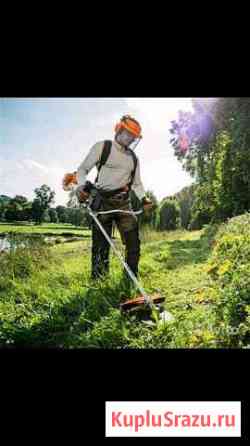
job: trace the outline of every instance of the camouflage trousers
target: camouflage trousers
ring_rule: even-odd
[[[138,267],[140,255],[140,243],[138,223],[137,217],[131,214],[119,213],[113,213],[115,214],[98,215],[97,217],[109,236],[112,237],[112,233],[113,225],[115,224],[119,231],[123,245],[125,246],[125,260],[128,265],[136,276],[138,275]],[[109,272],[109,262],[110,246],[106,239],[94,221],[92,223],[92,278],[96,279],[101,277]],[[130,200],[126,194],[125,198],[118,199],[117,197],[105,198],[102,203],[99,210],[102,211],[108,211],[118,209],[130,211],[132,210]],[[128,279],[127,273],[124,269],[124,278]]]

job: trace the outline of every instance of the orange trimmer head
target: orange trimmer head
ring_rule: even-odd
[[[143,296],[139,296],[139,297],[133,299],[127,300],[120,305],[121,310],[124,311],[130,311],[130,310],[139,308],[144,306],[145,308],[145,301]],[[151,299],[153,304],[159,304],[164,302],[165,298],[159,294],[155,294],[149,296]]]

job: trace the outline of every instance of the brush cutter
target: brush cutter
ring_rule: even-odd
[[[126,312],[136,312],[140,311],[142,313],[147,314],[149,309],[150,313],[154,312],[153,311],[159,314],[160,319],[166,322],[170,320],[173,320],[173,316],[169,312],[165,311],[160,311],[163,309],[158,305],[164,302],[165,298],[159,294],[155,294],[151,296],[145,292],[142,286],[133,272],[125,261],[122,255],[113,242],[105,230],[96,215],[102,214],[121,213],[127,213],[135,215],[143,214],[143,210],[135,211],[116,210],[108,211],[100,211],[94,212],[91,207],[87,200],[83,205],[86,209],[97,225],[108,242],[113,251],[118,258],[125,269],[130,278],[141,295],[134,299],[128,300],[121,304],[120,307],[121,311]]]
[[[78,194],[77,195],[78,201],[82,203],[84,207],[95,222],[108,242],[111,248],[123,266],[136,288],[140,293],[139,297],[125,301],[120,306],[121,312],[136,312],[140,311],[141,314],[147,315],[149,313],[154,315],[163,322],[167,322],[174,319],[173,315],[163,309],[160,305],[164,302],[165,298],[159,294],[149,295],[147,294],[133,272],[125,261],[122,255],[113,242],[105,230],[97,217],[97,216],[102,214],[125,213],[136,215],[143,213],[143,209],[136,211],[119,210],[119,209],[108,211],[98,211],[99,205],[99,195],[97,190],[92,183],[88,182],[87,188],[89,193],[89,198],[83,202],[80,201]],[[74,173],[65,175],[63,184],[64,190],[70,191],[68,190],[74,191],[76,183]],[[86,191],[86,184],[85,189]]]

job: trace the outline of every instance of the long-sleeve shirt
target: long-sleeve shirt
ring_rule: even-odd
[[[112,191],[124,187],[129,183],[134,166],[134,162],[131,153],[121,146],[116,141],[112,141],[111,151],[107,161],[104,166],[102,166],[96,187],[106,191]],[[85,184],[88,174],[100,161],[104,144],[104,140],[95,144],[77,170],[77,179],[79,187]],[[140,165],[138,159],[134,181],[132,187],[133,191],[141,201],[145,195],[145,191],[142,182],[140,172]]]

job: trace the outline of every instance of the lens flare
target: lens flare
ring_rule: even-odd
[[[186,134],[182,134],[180,137],[179,142],[179,146],[182,153],[186,153],[189,147],[189,139],[187,135]]]

